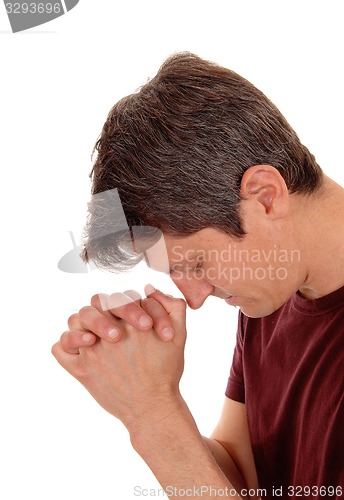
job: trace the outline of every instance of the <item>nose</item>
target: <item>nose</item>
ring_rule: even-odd
[[[213,295],[215,287],[205,280],[197,280],[196,278],[190,279],[182,278],[174,279],[172,278],[173,281],[185,298],[189,307],[192,309],[197,309],[201,307],[209,295]]]

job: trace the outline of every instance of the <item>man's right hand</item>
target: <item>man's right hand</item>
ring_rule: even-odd
[[[63,350],[71,354],[79,354],[79,348],[92,345],[100,338],[113,343],[120,341],[123,331],[122,327],[123,321],[128,323],[143,332],[149,330],[153,327],[163,341],[169,341],[173,339],[174,335],[173,326],[168,314],[163,307],[161,308],[163,312],[153,320],[141,306],[141,297],[139,293],[133,290],[129,290],[122,293],[115,293],[111,295],[101,294],[97,294],[92,297],[90,306],[86,306],[80,309],[78,313],[71,315],[68,319],[68,326],[69,330],[63,333],[60,339]],[[145,291],[147,296],[154,298],[159,302],[159,297],[163,296],[162,292],[154,289],[151,285],[147,285]]]

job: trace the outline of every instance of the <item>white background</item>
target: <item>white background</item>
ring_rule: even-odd
[[[82,0],[68,15],[24,33],[12,34],[3,4],[0,5],[0,58],[1,260],[2,315],[1,330],[1,426],[0,443],[1,465],[0,498],[8,500],[102,500],[135,498],[134,487],[159,488],[155,478],[131,448],[127,433],[122,424],[103,411],[80,385],[59,366],[50,353],[51,346],[66,328],[66,318],[99,291],[109,292],[133,287],[142,291],[144,283],[150,282],[170,293],[176,292],[169,280],[143,268],[132,275],[118,276],[95,272],[83,275],[61,273],[56,263],[72,246],[68,231],[73,230],[78,240],[84,222],[90,187],[88,175],[91,168],[91,152],[110,107],[121,97],[133,91],[155,73],[162,61],[174,51],[187,50],[231,68],[250,80],[275,102],[329,175],[343,184],[343,9],[341,1],[193,1],[97,1]],[[234,345],[237,312],[220,301],[209,299],[200,311],[189,311],[189,335],[182,391],[202,433],[209,434],[216,422],[221,408]]]

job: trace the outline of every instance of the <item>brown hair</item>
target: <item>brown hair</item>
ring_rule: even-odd
[[[269,163],[279,171],[291,193],[313,193],[321,183],[322,173],[314,158],[276,107],[254,86],[236,73],[190,53],[178,53],[166,60],[156,75],[136,92],[122,99],[111,109],[95,147],[97,157],[92,170],[92,195],[117,188],[129,227],[138,226],[153,226],[171,235],[186,236],[207,227],[212,227],[239,238],[245,234],[240,214],[240,185],[243,174],[250,166]],[[126,254],[119,249],[120,233],[115,228],[111,235],[97,237],[107,208],[91,201],[85,236],[84,260],[93,259],[99,267],[115,268],[124,263]]]

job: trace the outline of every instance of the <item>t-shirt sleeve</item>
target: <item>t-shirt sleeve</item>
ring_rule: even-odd
[[[239,314],[236,345],[234,351],[232,364],[225,394],[227,397],[241,403],[245,403],[245,387],[244,383],[243,360],[243,350],[244,336],[243,321],[244,317],[241,311]]]

